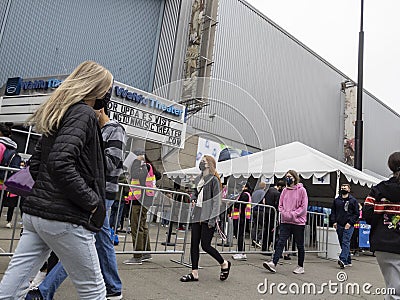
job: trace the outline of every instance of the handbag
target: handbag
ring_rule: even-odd
[[[29,170],[29,166],[28,166],[9,177],[4,183],[6,190],[10,192],[19,196],[25,197],[29,195],[31,193],[33,186],[35,182],[32,177]]]

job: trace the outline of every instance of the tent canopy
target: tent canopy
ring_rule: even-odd
[[[313,176],[320,178],[329,173],[335,172],[339,172],[343,174],[349,182],[352,181],[356,184],[371,186],[380,182],[381,180],[373,176],[360,171],[321,152],[299,142],[293,142],[288,144],[231,160],[220,162],[217,163],[217,171],[225,177],[231,176],[238,177],[242,176],[246,178],[252,176],[256,178],[263,176],[270,179],[274,176],[281,179],[289,169],[296,170],[302,177],[307,179]],[[192,178],[200,174],[200,170],[195,167],[186,169],[166,172],[165,174],[170,178]]]

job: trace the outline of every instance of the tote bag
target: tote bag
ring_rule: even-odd
[[[31,193],[34,183],[35,183],[29,171],[29,166],[28,166],[9,177],[4,183],[6,190],[10,192],[19,196],[25,197],[29,195]]]

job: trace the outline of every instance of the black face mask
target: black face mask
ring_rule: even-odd
[[[340,190],[340,194],[343,195],[347,195],[349,192],[346,190]]]
[[[293,179],[291,177],[287,177],[286,180],[287,185],[289,186],[293,183]]]
[[[111,98],[112,87],[110,90],[104,95],[102,99],[96,99],[93,108],[95,110],[99,110],[103,108],[107,107],[108,104]]]
[[[205,162],[201,161],[199,164],[199,168],[202,172],[203,171],[206,169],[205,163],[206,164]]]

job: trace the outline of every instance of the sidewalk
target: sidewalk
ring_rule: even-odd
[[[313,254],[306,254],[306,260],[304,265],[306,273],[301,275],[296,275],[292,273],[297,264],[297,258],[293,256],[291,261],[281,261],[284,265],[278,265],[277,274],[272,274],[262,267],[262,262],[268,257],[257,254],[248,255],[248,260],[244,262],[233,261],[230,277],[226,282],[219,282],[219,266],[207,255],[201,255],[200,266],[204,268],[199,271],[200,277],[199,282],[181,283],[178,278],[188,273],[190,269],[170,261],[170,259],[180,260],[180,255],[153,255],[153,259],[138,266],[134,265],[125,265],[121,262],[131,256],[127,255],[117,255],[120,276],[123,282],[123,292],[125,300],[146,299],[259,299],[311,299],[383,299],[383,296],[372,295],[376,288],[385,288],[384,282],[375,258],[371,256],[363,255],[353,258],[353,267],[341,270],[335,261],[331,261],[319,258]],[[60,288],[55,299],[60,300],[66,299],[71,300],[78,299],[71,282],[68,278]],[[290,290],[295,291],[295,285],[299,285],[300,293],[303,283],[315,284],[317,293],[321,288],[321,284],[326,283],[322,294],[306,294],[294,295]],[[329,282],[339,284],[337,277],[339,272],[345,272],[348,280],[343,282],[343,291],[334,293],[335,286],[331,287],[332,293],[329,292]],[[346,283],[358,284],[360,288],[358,295],[353,295],[351,286],[350,293],[346,294]],[[3,275],[9,261],[8,257],[0,257],[0,275]],[[271,296],[271,289],[262,294],[264,286],[260,286],[258,293],[258,285],[266,281],[269,286],[275,282]],[[284,282],[287,286],[283,290],[289,293],[285,296],[278,292],[276,285]],[[370,283],[371,296],[363,293],[362,287],[366,283]],[[232,260],[230,256],[224,255],[226,259]]]

